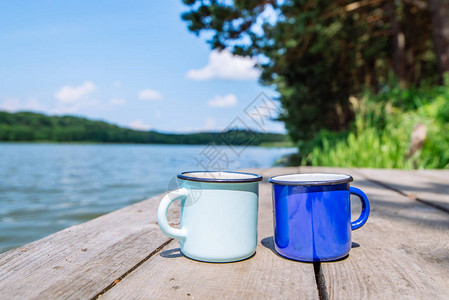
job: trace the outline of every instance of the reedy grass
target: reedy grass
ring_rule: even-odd
[[[302,160],[303,165],[353,167],[420,169],[425,168],[449,168],[449,76],[445,86],[402,91],[397,88],[385,91],[377,95],[367,92],[359,99],[351,98],[356,115],[353,125],[349,131],[341,133],[335,133],[322,130],[315,139],[300,145],[300,153],[303,153]],[[427,126],[427,134],[423,147],[410,158],[406,158],[409,148],[411,135],[415,126],[420,123]]]

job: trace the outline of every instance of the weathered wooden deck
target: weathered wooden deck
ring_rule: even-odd
[[[255,299],[287,299],[291,298],[320,299],[389,299],[394,298],[449,299],[449,171],[414,171],[317,168],[275,168],[251,171],[263,175],[265,180],[260,186],[259,231],[259,242],[255,256],[242,262],[223,264],[202,263],[185,258],[179,252],[179,243],[163,235],[156,224],[156,211],[161,195],[111,213],[83,224],[71,227],[45,238],[0,255],[0,299],[48,299],[57,298],[86,299],[90,298],[115,299],[212,299],[216,298]],[[265,182],[268,177],[278,174],[314,172],[313,171],[350,173],[355,179],[352,185],[363,189],[371,201],[372,211],[368,223],[362,228],[353,232],[353,247],[348,258],[337,262],[316,264],[295,262],[278,256],[273,249],[271,186]],[[178,215],[177,209],[172,209],[170,218],[176,224]],[[355,215],[359,208],[354,204]]]

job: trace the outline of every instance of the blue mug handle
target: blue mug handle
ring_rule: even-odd
[[[369,201],[367,197],[364,192],[359,189],[354,187],[350,187],[350,193],[359,197],[362,203],[362,209],[361,214],[357,220],[353,222],[351,222],[351,229],[354,230],[358,229],[364,225],[368,219],[370,212],[370,206]]]

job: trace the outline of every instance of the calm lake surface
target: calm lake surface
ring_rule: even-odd
[[[235,170],[243,168],[264,168],[272,166],[276,160],[287,154],[295,152],[294,148],[231,147],[225,146],[148,145],[29,144],[0,143],[0,253],[41,238],[67,227],[84,222],[91,219],[175,188],[176,184],[176,174],[183,171],[208,169]]]

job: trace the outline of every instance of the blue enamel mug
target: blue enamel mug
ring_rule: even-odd
[[[351,246],[351,231],[362,227],[368,219],[370,208],[367,196],[359,189],[350,186],[350,182],[354,180],[351,176],[342,174],[329,174],[316,173],[312,174],[296,174],[275,176],[268,179],[272,184],[274,216],[274,241],[276,251],[281,255],[290,259],[307,262],[328,261],[337,260],[344,257],[349,253]],[[362,201],[362,209],[360,217],[355,221],[351,223],[350,194],[356,195]]]
[[[191,259],[208,262],[230,262],[242,260],[250,257],[255,253],[257,244],[258,194],[258,182],[262,180],[261,176],[255,174],[225,171],[218,172],[212,171],[195,171],[191,172],[184,172],[178,175],[179,183],[179,189],[170,192],[161,200],[157,214],[158,223],[163,233],[170,237],[179,239],[181,252]],[[181,200],[180,228],[171,227],[167,220],[167,212],[170,205],[177,200]]]

